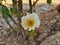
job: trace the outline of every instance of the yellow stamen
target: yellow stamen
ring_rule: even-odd
[[[36,21],[32,18],[28,18],[30,19],[27,19],[25,23],[28,28],[32,28],[34,26],[35,22]]]

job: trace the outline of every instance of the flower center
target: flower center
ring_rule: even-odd
[[[28,28],[29,28],[33,27],[35,23],[34,19],[30,18],[28,19],[27,19],[25,23]]]

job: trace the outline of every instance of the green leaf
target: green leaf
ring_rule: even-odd
[[[11,14],[15,16],[16,14],[16,9],[14,8],[10,8],[10,10]]]
[[[47,0],[47,3],[50,5],[52,2],[52,0]]]
[[[2,6],[1,11],[2,15],[4,15],[8,20],[9,16],[13,21],[16,25],[17,24],[13,18],[11,14],[10,16],[10,13],[7,7],[3,5]]]
[[[10,14],[8,8],[7,7],[2,5],[1,11],[2,15],[3,15],[7,18],[8,18]]]

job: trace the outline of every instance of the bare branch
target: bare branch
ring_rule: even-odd
[[[33,4],[32,6],[36,6],[34,5],[40,0],[36,0]]]

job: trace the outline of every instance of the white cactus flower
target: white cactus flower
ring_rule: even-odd
[[[38,14],[34,13],[30,14],[26,14],[28,15],[22,17],[21,20],[21,24],[25,30],[29,29],[29,32],[31,30],[35,30],[35,28],[38,28],[40,24],[40,22]]]

